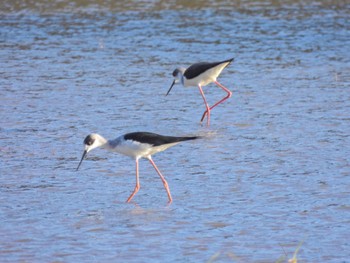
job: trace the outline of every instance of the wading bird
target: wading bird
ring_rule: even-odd
[[[170,92],[172,88],[176,83],[181,82],[183,86],[187,87],[192,86],[198,86],[200,92],[204,101],[206,109],[203,114],[200,122],[202,122],[207,114],[207,125],[210,126],[210,113],[212,109],[232,96],[232,92],[217,81],[218,76],[221,74],[222,70],[230,64],[234,59],[232,58],[230,59],[218,62],[211,62],[213,63],[205,62],[195,63],[186,69],[184,68],[176,68],[173,72],[173,77],[175,78],[171,86],[166,95],[167,96]],[[202,87],[211,83],[213,82],[227,93],[227,96],[220,100],[210,107],[207,102],[203,92]]]
[[[167,192],[169,203],[171,203],[172,199],[169,187],[167,182],[152,159],[151,155],[165,150],[183,141],[192,140],[199,138],[198,136],[186,137],[165,136],[148,132],[136,132],[123,135],[113,140],[108,140],[98,134],[93,133],[87,136],[84,140],[85,149],[77,169],[78,170],[83,160],[89,151],[99,147],[125,155],[134,158],[136,162],[136,185],[134,191],[127,200],[128,203],[140,189],[139,176],[139,159],[144,158],[148,159],[160,177]]]

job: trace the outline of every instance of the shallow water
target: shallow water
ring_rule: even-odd
[[[1,162],[0,193],[0,262],[276,262],[279,258],[290,259],[299,244],[298,262],[349,262],[350,206],[349,196],[350,170],[350,61],[348,43],[350,28],[350,6],[344,1],[287,2],[243,1],[232,5],[229,1],[199,1],[196,5],[180,1],[169,4],[163,1],[136,2],[62,1],[5,1],[0,10],[0,75],[0,158]],[[181,144],[155,156],[154,160],[167,179],[174,199],[170,207],[161,182],[150,164],[145,160],[140,162],[141,189],[130,204],[125,203],[135,184],[135,162],[123,156],[98,150],[91,152],[79,171],[75,171],[83,150],[82,142],[86,135],[95,131],[111,139],[130,131],[150,131],[168,135],[203,135],[203,139]],[[178,66],[186,66],[199,61],[214,61],[234,57],[236,61],[223,71],[218,81],[233,91],[233,97],[212,111],[210,127],[198,125],[204,109],[198,89],[175,86],[169,96],[164,96],[172,81],[171,72]],[[225,95],[212,83],[203,89],[211,104]]]

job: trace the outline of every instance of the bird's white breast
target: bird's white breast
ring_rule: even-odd
[[[129,156],[134,158],[138,158],[147,156],[151,154],[152,146],[153,145],[137,142],[138,141],[128,140],[122,140],[117,146],[114,150],[124,155]]]
[[[216,81],[217,78],[225,67],[226,67],[229,62],[221,64],[220,64],[215,67],[208,70],[194,78],[190,79],[188,79],[184,78],[184,83],[183,83],[185,87],[194,86],[199,86],[197,85],[204,86],[205,86],[212,82]]]
[[[158,146],[154,146],[150,144],[145,143],[141,143],[137,141],[131,140],[126,140],[120,139],[111,144],[110,150],[134,158],[142,158],[142,157],[146,158],[156,153],[163,151],[172,146],[180,142],[166,144]]]

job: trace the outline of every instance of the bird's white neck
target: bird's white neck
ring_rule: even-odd
[[[101,144],[101,148],[108,150],[109,150],[111,151],[116,149],[116,145],[112,143],[114,142],[110,140],[107,140],[102,146]]]
[[[187,70],[184,68],[178,68],[179,76],[179,83],[180,81],[183,86],[184,84],[184,72]]]
[[[113,140],[106,140],[105,144],[104,144],[100,147],[104,147],[102,148],[112,151],[118,151],[118,149],[122,140],[122,136],[119,137]]]
[[[184,76],[182,73],[180,76],[180,81],[183,86],[184,86]]]
[[[94,135],[96,136],[96,142],[94,144],[97,146],[95,147],[100,147],[105,149],[109,149],[110,148],[110,144],[109,140],[108,140],[102,136],[98,134]]]

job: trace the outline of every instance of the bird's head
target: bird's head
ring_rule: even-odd
[[[98,134],[93,133],[93,134],[88,135],[84,140],[85,149],[84,150],[82,157],[78,166],[77,169],[78,170],[81,164],[88,152],[98,147],[100,147],[106,144],[107,142],[107,140],[100,135]]]
[[[174,78],[174,80],[171,85],[171,86],[166,95],[167,96],[170,92],[173,86],[177,83],[181,81],[182,82],[183,75],[185,71],[185,69],[183,68],[176,68],[173,72],[172,74]]]

